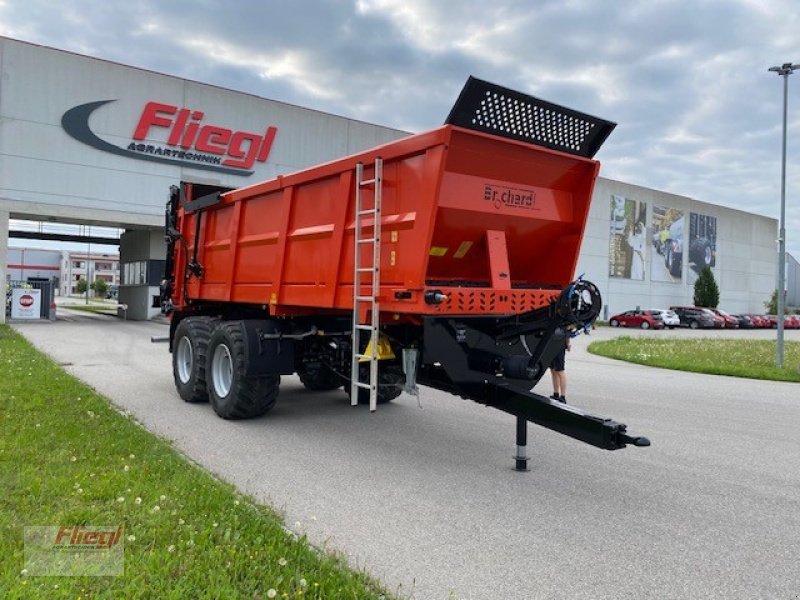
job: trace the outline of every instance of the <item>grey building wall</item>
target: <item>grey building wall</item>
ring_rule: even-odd
[[[731,312],[763,312],[763,302],[768,299],[773,289],[777,271],[776,248],[777,220],[665,192],[600,177],[595,188],[576,274],[582,274],[599,286],[609,315],[635,308],[663,308],[673,305],[692,305],[696,271],[688,257],[691,214],[714,218],[716,225],[716,243],[713,272],[720,289],[720,307]],[[612,275],[610,265],[613,252],[612,233],[612,195],[644,205],[645,243],[642,251],[644,270],[642,279]],[[656,250],[653,237],[660,230],[654,217],[654,207],[673,209],[684,216],[684,256],[678,277],[669,275],[664,265],[665,257]]]
[[[50,250],[31,248],[15,248],[8,248],[7,269],[7,279],[19,281],[25,281],[29,278],[45,279],[60,278],[61,264],[61,252],[57,250]]]
[[[786,305],[795,308],[800,308],[800,263],[790,254],[786,254],[786,289],[787,293],[786,300]]]

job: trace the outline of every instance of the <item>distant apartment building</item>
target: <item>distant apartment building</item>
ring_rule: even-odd
[[[100,279],[104,280],[110,287],[118,286],[120,282],[119,254],[106,254],[65,251],[61,257],[61,281],[60,290],[62,295],[73,295],[78,294],[78,282],[83,279],[90,283]]]

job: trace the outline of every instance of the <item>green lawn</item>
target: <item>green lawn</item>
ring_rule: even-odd
[[[366,574],[349,569],[342,559],[315,549],[283,528],[280,516],[270,509],[256,504],[192,463],[109,404],[107,400],[65,372],[6,326],[0,326],[0,585],[0,598],[7,599],[94,598],[225,599],[308,598],[377,599],[391,596]],[[118,577],[40,577],[24,572],[23,526],[92,525],[124,526],[125,575]]]
[[[592,342],[588,348],[589,352],[603,356],[651,366],[704,373],[760,379],[800,382],[800,342],[786,342],[784,350],[784,369],[776,368],[776,342],[768,340],[726,339],[696,339],[652,338],[623,336],[612,340]]]

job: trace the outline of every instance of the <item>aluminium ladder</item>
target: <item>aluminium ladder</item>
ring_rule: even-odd
[[[359,162],[356,166],[355,198],[354,257],[354,296],[352,332],[351,387],[351,405],[358,404],[359,389],[369,389],[369,411],[374,412],[377,406],[378,384],[379,307],[380,279],[379,269],[380,261],[381,207],[383,159],[377,157],[374,166],[374,175],[372,179],[364,179],[364,165]],[[362,359],[369,360],[369,383],[360,382],[359,372]],[[365,208],[363,189],[371,187],[373,191],[373,206]],[[369,332],[368,352],[361,353],[361,340],[360,333]],[[361,310],[366,307],[371,317],[369,324],[362,324],[359,317]],[[370,249],[371,264],[362,264],[362,250],[365,246]],[[365,217],[372,217],[371,233],[368,232],[369,225],[364,223]],[[362,294],[362,287],[369,287],[370,295]]]

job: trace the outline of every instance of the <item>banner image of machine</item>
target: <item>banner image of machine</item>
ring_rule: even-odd
[[[652,230],[651,241],[653,248],[653,252],[651,256],[651,281],[666,282],[680,282],[682,278],[682,250],[684,243],[683,225],[685,220],[683,211],[663,206],[654,205],[652,216]]]
[[[645,280],[646,232],[646,203],[612,194],[610,206],[609,273],[611,277],[616,277],[637,280]]]
[[[689,268],[687,272],[687,283],[693,286],[701,270],[707,266],[713,269],[716,264],[717,218],[713,216],[691,213],[690,215],[688,257]]]

